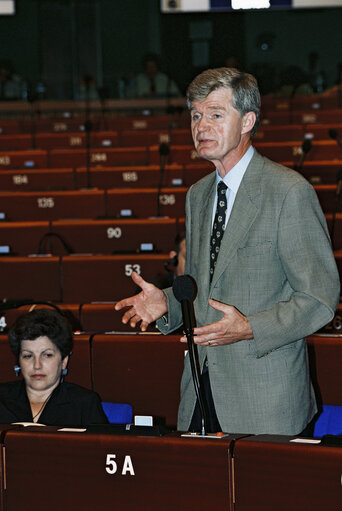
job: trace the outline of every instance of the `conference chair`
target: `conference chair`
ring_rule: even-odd
[[[106,402],[102,402],[102,407],[107,417],[110,424],[131,424],[133,421],[133,409],[130,404],[122,403]]]

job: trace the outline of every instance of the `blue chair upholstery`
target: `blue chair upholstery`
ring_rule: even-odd
[[[321,414],[318,418],[315,424],[313,436],[319,438],[326,434],[337,435],[342,435],[342,406],[328,405],[323,405],[323,410]]]
[[[133,421],[133,409],[130,404],[120,403],[106,402],[102,402],[102,407],[108,419],[109,423],[114,424],[131,424]]]

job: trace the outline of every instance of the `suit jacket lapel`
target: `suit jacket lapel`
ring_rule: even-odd
[[[261,193],[261,184],[263,158],[256,152],[248,166],[239,188],[229,220],[223,237],[211,286],[213,287],[224,271],[230,260],[235,254],[241,242],[251,227],[258,212],[258,203],[257,198]]]

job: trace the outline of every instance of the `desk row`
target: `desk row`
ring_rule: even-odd
[[[123,188],[127,187],[134,188],[141,188],[158,187],[161,182],[163,186],[174,187],[184,186],[188,187],[211,172],[214,168],[207,162],[199,162],[181,165],[176,164],[166,165],[162,174],[158,165],[119,166],[115,167],[63,168],[58,168],[7,170],[0,170],[0,187],[2,191],[77,190],[87,186],[100,189]],[[314,185],[321,184],[336,184],[339,179],[339,173],[342,167],[342,159],[332,161],[320,161],[304,162],[300,172],[306,179]],[[288,167],[294,166],[292,162],[281,162]]]
[[[103,219],[94,220],[90,219],[70,220],[36,221],[24,221],[0,222],[0,250],[2,255],[21,256],[50,254],[55,256],[73,254],[106,254],[110,255],[147,253],[166,254],[173,249],[176,236],[184,232],[185,228],[184,218],[151,218],[149,219]],[[326,215],[329,229],[332,233],[334,247],[337,251],[342,249],[342,214],[338,213],[335,218],[333,227],[332,214]]]
[[[169,188],[163,187],[160,192],[155,188],[136,188],[97,190],[98,189],[62,191],[46,191],[0,192],[0,210],[3,220],[12,221],[49,221],[65,219],[107,219],[165,217],[174,218],[182,218],[185,214],[185,200],[187,191],[186,187]],[[319,200],[324,213],[342,212],[342,201],[337,200],[337,185],[314,185]]]
[[[67,149],[0,151],[0,169],[47,168],[63,168],[87,166],[87,162],[91,166],[154,165],[159,165],[162,158],[166,164],[190,164],[201,160],[193,146],[194,145],[170,145],[168,154],[161,157],[159,146],[143,146],[121,147],[94,149]],[[303,154],[302,141],[291,141],[289,142],[255,142],[255,146],[261,154],[277,162],[289,161],[294,165],[299,163]],[[305,153],[306,161],[318,161],[322,160],[331,161],[342,158],[342,149],[335,140],[314,141],[310,144],[310,150]]]
[[[23,222],[0,222],[0,245],[2,253],[6,252],[11,255],[20,256],[36,254],[64,255],[71,254],[100,254],[141,253],[145,251],[166,254],[174,248],[174,243],[177,235],[184,231],[184,218],[151,218],[149,219],[115,219],[93,220],[89,219],[77,220],[64,220]],[[342,216],[337,221],[342,220]],[[339,235],[339,230],[335,233]]]
[[[48,133],[37,133],[33,124],[31,133],[19,134],[0,134],[0,150],[27,150],[38,149],[49,150],[53,149],[98,148],[144,146],[152,146],[161,144],[180,145],[192,145],[192,137],[190,129],[136,129],[117,131],[95,131],[88,134],[83,131]],[[292,124],[271,126],[261,125],[252,139],[257,142],[273,142],[302,141],[306,138],[313,140],[327,140],[335,133],[342,132],[342,127],[340,123],[316,124]]]
[[[150,415],[164,419],[168,426],[176,426],[180,391],[180,385],[187,345],[179,342],[179,335],[163,336],[157,333],[125,333],[107,334],[85,334],[75,335],[74,349],[69,362],[69,369],[66,380],[94,390],[98,393],[103,401],[127,403],[132,404],[134,415]],[[342,338],[313,336],[307,339],[311,376],[319,404],[342,405],[342,374],[340,368],[342,353]],[[9,344],[6,336],[0,334],[0,382],[11,381],[15,379],[13,367],[16,362],[9,348]]]
[[[39,428],[2,425],[0,429],[1,437],[1,471],[2,479],[0,511],[25,511],[33,509],[37,511],[60,511],[62,498],[64,510],[106,511],[114,506],[121,511],[174,511],[178,510],[217,511],[339,511],[341,502],[341,473],[342,449],[298,442],[296,438],[283,436],[230,434],[222,438],[198,438],[184,437],[179,433],[171,433],[161,437],[124,435],[71,431],[50,427]]]
[[[97,301],[109,301],[118,300],[136,293],[136,287],[131,278],[132,271],[139,273],[148,281],[154,281],[156,276],[165,274],[165,264],[168,260],[168,254],[150,254],[146,255],[138,254],[114,255],[81,255],[59,256],[11,257],[5,256],[1,258],[1,294],[3,298],[10,299],[48,300],[53,302],[78,303],[87,303]],[[342,278],[342,251],[335,251],[335,257],[340,275]]]
[[[118,300],[136,293],[136,287],[131,278],[132,271],[139,273],[148,281],[154,281],[156,276],[165,274],[165,264],[168,260],[168,254],[151,254],[147,255],[135,254],[128,254],[124,255],[74,255],[58,257],[57,256],[11,257],[5,256],[1,258],[1,294],[3,298],[10,299],[48,300],[54,302],[77,303],[87,303],[97,301],[109,301]],[[336,251],[335,256],[341,278],[342,276],[342,251]]]

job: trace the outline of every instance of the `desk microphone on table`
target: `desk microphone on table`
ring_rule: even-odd
[[[302,169],[304,161],[307,155],[311,149],[312,147],[312,143],[310,139],[306,138],[305,138],[302,144],[302,154],[301,154],[299,162],[295,166],[295,170],[299,171]]]

